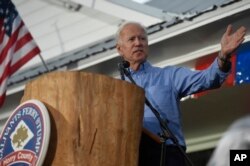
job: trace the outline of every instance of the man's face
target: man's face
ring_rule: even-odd
[[[117,49],[120,55],[124,57],[124,59],[130,62],[130,64],[139,64],[144,61],[147,57],[148,53],[148,42],[147,37],[143,29],[140,25],[134,24],[127,24],[122,30],[120,34],[120,37],[117,44]]]

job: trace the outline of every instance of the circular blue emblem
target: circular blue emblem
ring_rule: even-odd
[[[44,104],[37,100],[30,100],[18,106],[10,116],[5,125],[1,133],[0,138],[0,166],[40,166],[43,162],[46,155],[47,150],[49,141],[50,133],[50,122],[48,112]]]

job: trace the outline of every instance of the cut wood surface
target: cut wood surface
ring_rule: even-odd
[[[32,81],[26,85],[24,95],[21,102],[31,99],[37,99],[44,103],[49,111],[51,123],[51,136],[48,151],[45,159],[44,166],[99,166],[137,166],[138,162],[138,157],[139,145],[142,128],[143,111],[144,101],[144,93],[142,89],[136,86],[126,82],[102,75],[82,72],[54,72],[42,76],[37,79]]]

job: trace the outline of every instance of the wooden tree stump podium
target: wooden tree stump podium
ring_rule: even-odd
[[[126,82],[101,75],[81,72],[55,72],[43,76],[27,84],[25,90],[22,102],[31,99],[37,99],[44,103],[49,111],[51,123],[51,134],[50,141],[44,164],[44,166],[134,166],[138,166],[140,135],[141,137],[144,100],[144,93],[142,89]]]

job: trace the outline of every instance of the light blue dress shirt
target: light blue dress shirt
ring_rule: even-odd
[[[134,71],[130,68],[129,70],[133,79],[135,80],[136,84],[144,89],[146,96],[155,109],[158,111],[163,119],[167,119],[169,121],[168,126],[177,139],[180,145],[186,146],[182,130],[181,117],[180,107],[179,106],[181,98],[206,89],[218,88],[222,84],[226,77],[230,73],[225,73],[220,70],[218,64],[217,60],[216,58],[208,69],[200,71],[194,71],[188,68],[170,66],[162,68],[156,67],[151,66],[149,62],[147,61],[140,65],[140,70]],[[161,133],[160,125],[157,119],[150,109],[145,104],[144,116],[143,123],[144,127],[155,134]],[[168,138],[167,144],[174,144]],[[128,82],[129,80],[127,77],[126,79]]]

